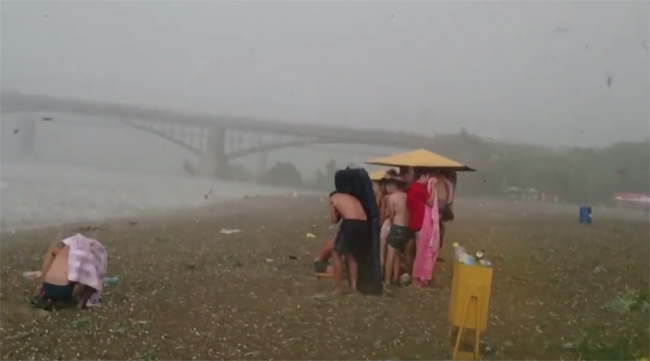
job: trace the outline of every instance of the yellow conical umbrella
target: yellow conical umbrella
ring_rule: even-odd
[[[369,172],[369,176],[372,181],[379,181],[385,178],[386,174],[386,171],[376,171],[372,172]]]
[[[401,153],[368,161],[365,163],[367,164],[398,167],[402,166],[419,167],[444,168],[451,169],[458,171],[473,171],[475,170],[463,164],[440,155],[423,149],[421,149],[403,153]]]

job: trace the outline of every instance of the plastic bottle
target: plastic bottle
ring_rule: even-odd
[[[466,252],[464,248],[457,243],[453,243],[455,258],[460,262],[467,265],[472,265],[476,264],[476,262],[474,258]]]
[[[465,249],[456,242],[454,243],[453,244],[454,254],[456,259],[459,260],[462,254],[466,253]]]
[[[119,277],[108,277],[108,276],[103,278],[103,282],[105,285],[108,284],[115,284],[119,282]]]

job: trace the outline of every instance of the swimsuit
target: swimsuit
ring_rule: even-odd
[[[387,242],[389,246],[401,252],[405,250],[407,243],[412,239],[414,235],[412,230],[405,226],[392,225],[389,232]]]
[[[351,245],[354,243],[362,242],[371,238],[371,231],[370,222],[366,220],[343,219],[340,224],[334,243],[334,249],[338,254],[343,255],[351,253]]]
[[[454,214],[451,208],[451,205],[447,204],[445,200],[439,199],[439,211],[440,219],[439,223],[440,237],[440,248],[442,248],[445,232],[445,226],[444,222],[450,221],[454,221]]]
[[[66,285],[56,285],[44,282],[41,289],[42,298],[46,300],[63,301],[71,301],[74,287],[75,283],[72,282]]]

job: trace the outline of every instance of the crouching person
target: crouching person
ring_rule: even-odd
[[[75,304],[79,308],[98,306],[103,286],[103,279],[106,274],[108,255],[104,246],[96,240],[78,234],[52,244],[45,255],[41,271],[42,283],[40,290],[40,294],[36,296],[33,302],[35,306],[44,308],[51,307],[51,303],[68,304]]]

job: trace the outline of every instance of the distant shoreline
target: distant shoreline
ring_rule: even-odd
[[[132,222],[138,223],[142,221],[184,220],[209,212],[216,218],[222,217],[244,211],[251,208],[261,209],[274,207],[280,203],[285,204],[290,200],[294,202],[320,202],[320,196],[302,194],[298,195],[288,194],[284,195],[269,195],[247,196],[236,199],[213,200],[206,204],[191,206],[182,206],[165,209],[150,209],[126,215],[120,215],[95,219],[76,220],[68,221],[36,222],[30,225],[17,225],[0,229],[0,235],[24,231],[43,231],[56,228],[77,228],[88,226],[103,228],[104,225],[115,224],[128,224]]]
[[[317,194],[319,193],[295,189],[265,186],[207,179],[194,179],[181,176],[165,176],[124,172],[103,171],[81,167],[44,164],[3,164],[0,221],[0,231],[13,231],[21,229],[31,229],[77,222],[96,222],[117,217],[138,217],[144,214],[191,209],[255,196],[286,196],[290,194]]]

